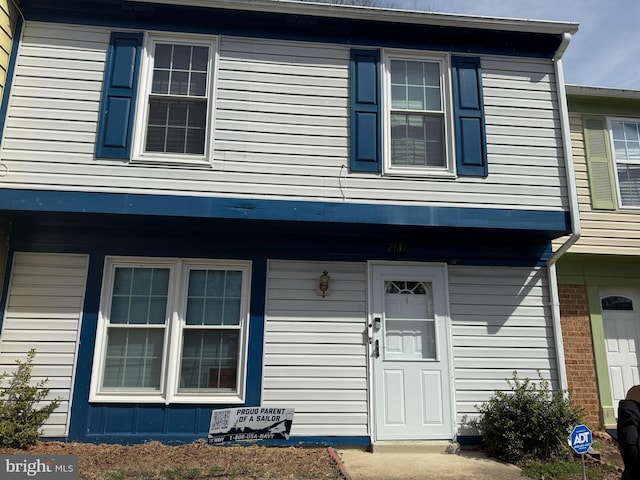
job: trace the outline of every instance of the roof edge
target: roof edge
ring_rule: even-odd
[[[579,96],[598,98],[613,98],[636,99],[640,100],[640,90],[603,87],[576,85],[566,85],[566,95]]]
[[[282,13],[297,15],[320,16],[338,18],[413,24],[431,24],[444,26],[533,33],[561,35],[567,33],[574,35],[579,29],[579,23],[521,19],[476,16],[456,14],[416,11],[375,7],[341,5],[316,2],[305,2],[297,0],[217,0],[213,2],[209,0],[129,0],[133,2],[156,3],[172,5],[211,8],[232,9],[250,11]]]

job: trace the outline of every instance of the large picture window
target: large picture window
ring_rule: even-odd
[[[216,44],[214,40],[198,37],[190,38],[149,35],[146,43],[142,74],[142,94],[139,99],[136,133],[136,159],[170,163],[209,163],[212,135],[211,122],[213,98],[213,82]]]
[[[246,262],[227,262],[180,260],[115,258],[107,258],[97,335],[91,391],[93,400],[112,401],[142,400],[164,402],[227,402],[242,401],[244,392],[246,329],[248,315],[250,263]]]
[[[640,120],[612,119],[610,123],[613,144],[613,148],[620,202],[621,206],[631,206],[636,207],[640,206]]]
[[[451,173],[452,168],[448,157],[451,150],[447,137],[449,117],[448,106],[450,99],[448,95],[448,68],[444,58],[437,57],[431,58],[389,55],[385,61],[386,97],[386,133],[387,140],[386,157],[386,170],[390,172],[411,173]]]

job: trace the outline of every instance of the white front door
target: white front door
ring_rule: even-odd
[[[374,390],[375,440],[410,440],[453,439],[452,377],[450,361],[449,320],[445,265],[386,264],[371,264],[371,302],[372,306],[370,332]]]
[[[602,315],[605,337],[606,351],[614,410],[617,416],[618,402],[625,398],[627,392],[631,387],[640,383],[638,367],[638,343],[640,339],[640,320],[636,304],[632,295],[608,295],[602,297]]]

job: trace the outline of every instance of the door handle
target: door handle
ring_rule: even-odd
[[[375,340],[374,349],[373,354],[375,358],[378,358],[380,356],[379,347],[379,340]]]

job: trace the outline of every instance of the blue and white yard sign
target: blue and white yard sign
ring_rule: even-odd
[[[582,454],[587,453],[593,442],[592,433],[587,426],[582,424],[575,426],[569,438],[570,445],[575,452],[582,455]]]
[[[216,410],[212,412],[208,442],[212,444],[229,442],[283,439],[288,441],[294,414],[294,408],[252,407],[235,408]]]

